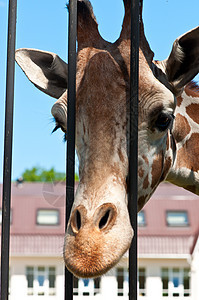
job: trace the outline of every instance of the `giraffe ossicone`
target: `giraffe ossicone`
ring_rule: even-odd
[[[129,111],[127,105],[129,99],[130,49],[130,0],[124,0],[125,12],[121,34],[116,43],[109,43],[100,36],[97,23],[89,0],[78,0],[78,33],[77,78],[76,131],[76,147],[79,159],[79,168],[80,180],[67,229],[64,247],[64,258],[67,268],[78,277],[96,277],[103,274],[116,264],[129,247],[133,236],[133,231],[130,223],[127,206],[127,197],[128,189],[126,180],[128,173],[128,157],[127,152]],[[199,27],[193,29],[177,39],[168,58],[163,61],[154,61],[152,52],[144,34],[143,22],[141,20],[140,31],[139,70],[139,100],[138,197],[138,210],[144,206],[161,181],[167,180],[185,188],[199,195],[199,91],[197,86],[190,82],[199,71]],[[58,99],[52,108],[52,113],[57,124],[65,133],[67,129],[67,81],[68,71],[67,64],[55,54],[33,49],[18,49],[16,53],[16,60],[31,82],[42,91]]]

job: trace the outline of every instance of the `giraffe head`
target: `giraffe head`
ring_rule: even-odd
[[[78,0],[78,36],[76,122],[76,147],[79,159],[79,168],[80,180],[67,229],[64,248],[64,257],[66,265],[76,276],[85,277],[95,277],[103,274],[116,264],[129,247],[133,236],[133,232],[129,219],[127,204],[128,185],[127,181],[128,169],[128,152],[129,134],[128,130],[129,114],[128,104],[130,95],[129,91],[130,77],[130,0],[124,0],[125,14],[121,33],[119,39],[113,44],[106,41],[99,35],[98,26],[90,2],[86,0]],[[175,41],[172,51],[168,59],[162,62],[153,62],[153,54],[144,35],[143,23],[141,21],[140,36],[139,65],[139,151],[138,207],[140,211],[160,182],[165,179],[173,163],[173,157],[172,140],[170,134],[174,120],[174,115],[176,104],[176,96],[180,95],[184,86],[198,71],[198,60],[199,44],[198,40],[199,28],[192,30]],[[42,91],[58,99],[51,109],[56,122],[56,128],[61,127],[62,131],[67,132],[67,66],[57,55],[47,52],[30,49],[19,49],[16,53],[16,60],[32,83]]]

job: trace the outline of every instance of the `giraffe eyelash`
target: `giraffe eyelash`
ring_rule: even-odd
[[[63,142],[66,142],[67,140],[67,133],[65,133],[63,137]]]
[[[65,133],[65,129],[64,128],[60,123],[59,121],[54,118],[55,126],[53,130],[52,129],[52,133],[56,132],[59,128],[60,129]]]
[[[56,123],[55,127],[54,128],[51,133],[52,134],[58,130],[59,129],[61,129],[64,133],[63,138],[63,142],[66,142],[67,140],[67,133],[64,132],[63,128],[59,123],[55,121]]]
[[[57,123],[56,124],[56,125],[52,131],[52,134],[55,132],[60,128],[62,127]]]

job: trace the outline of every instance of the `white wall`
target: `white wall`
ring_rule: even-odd
[[[50,257],[11,257],[11,267],[10,271],[11,279],[11,291],[10,300],[34,300],[38,299],[49,300],[64,300],[64,267],[62,258]],[[140,300],[142,299],[149,300],[171,300],[167,297],[162,297],[161,267],[166,267],[170,268],[177,267],[184,268],[189,267],[189,262],[185,259],[154,259],[140,258],[138,263],[139,267],[144,267],[146,270],[146,296],[137,298]],[[56,296],[40,296],[36,297],[32,296],[27,296],[26,267],[27,266],[55,266],[57,275],[56,280]],[[120,299],[127,300],[127,297],[117,297],[117,282],[115,269],[113,269],[105,276],[101,277],[101,295],[97,295],[93,297],[87,297],[85,296],[81,297],[74,296],[74,300],[90,300],[94,299],[113,300]],[[187,300],[199,300],[199,251],[193,263],[191,273],[193,277],[191,284],[193,295],[194,296],[183,298]],[[127,258],[120,261],[119,267],[127,267]],[[182,300],[182,299],[176,296],[176,299]]]
[[[9,300],[28,300],[26,299],[34,300],[39,298],[35,296],[28,296],[27,293],[26,269],[26,266],[45,266],[43,267],[55,266],[57,275],[56,280],[56,296],[40,296],[39,299],[46,300],[59,300],[64,299],[64,291],[63,262],[61,258],[51,257],[12,257],[10,264],[10,272],[11,280],[10,285],[11,287]]]
[[[187,259],[180,259],[176,258],[164,259],[160,258],[154,259],[156,258],[140,258],[138,263],[139,267],[144,267],[146,270],[146,278],[147,276],[146,285],[146,297],[144,297],[144,299],[149,300],[168,300],[172,299],[173,300],[174,298],[166,297],[162,297],[162,288],[161,273],[161,269],[164,268],[188,268],[190,267],[189,262]],[[198,300],[199,298],[185,297],[181,298],[176,296],[175,299],[182,300]],[[142,298],[139,299],[143,299],[143,296]]]

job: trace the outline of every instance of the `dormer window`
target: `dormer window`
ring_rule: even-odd
[[[166,214],[166,218],[167,226],[172,227],[184,227],[189,226],[188,216],[187,211],[167,211]]]
[[[137,219],[138,226],[142,226],[140,227],[145,226],[146,226],[145,213],[146,212],[142,211],[138,213],[138,221]]]
[[[59,223],[59,210],[53,209],[39,209],[37,210],[36,223],[39,225],[58,225]]]

